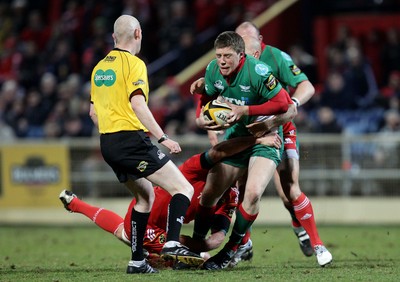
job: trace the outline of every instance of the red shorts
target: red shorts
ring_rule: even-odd
[[[285,151],[291,149],[293,149],[297,151],[297,133],[295,125],[294,126],[293,122],[288,122],[283,125],[284,149]]]

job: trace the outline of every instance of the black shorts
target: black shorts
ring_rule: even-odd
[[[134,180],[140,178],[149,176],[166,164],[170,160],[168,156],[163,153],[160,149],[153,145],[148,135],[142,131],[123,131],[119,132],[106,134],[101,134],[100,139],[100,147],[104,159],[111,167],[121,183],[127,182],[128,177]]]

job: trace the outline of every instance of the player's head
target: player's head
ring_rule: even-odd
[[[252,23],[247,21],[242,23],[234,30],[241,36],[251,36],[257,38],[261,43],[264,37],[261,35],[259,29]]]
[[[231,31],[227,31],[220,34],[216,39],[214,43],[214,47],[218,65],[220,68],[222,75],[227,76],[231,74],[235,70],[239,64],[240,60],[244,55],[245,49],[245,45],[243,40],[241,36],[235,32]]]
[[[260,59],[259,58],[261,54],[261,45],[258,39],[252,36],[244,36],[242,37],[245,43],[245,53],[258,59]]]
[[[114,25],[114,29],[113,36],[115,47],[119,48],[126,49],[134,54],[139,53],[141,46],[142,32],[139,21],[135,17],[128,15],[122,15],[115,21]]]

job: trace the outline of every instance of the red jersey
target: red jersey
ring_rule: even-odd
[[[160,253],[163,246],[166,241],[166,228],[168,212],[168,206],[171,199],[171,195],[160,187],[156,186],[154,189],[155,193],[155,198],[148,222],[146,233],[144,240],[144,248],[151,253]],[[197,154],[185,161],[179,168],[182,173],[189,182],[194,188],[194,193],[189,207],[185,216],[184,223],[188,223],[194,219],[201,195],[204,188],[209,169],[202,168],[200,160],[201,154]],[[217,209],[215,214],[219,214],[231,219],[238,202],[239,192],[236,188],[228,189],[217,204]],[[131,239],[131,227],[130,229],[131,215],[129,211],[125,216],[124,227],[127,238]],[[136,204],[135,198],[130,205],[128,211]],[[218,230],[218,227],[213,226],[213,230]]]

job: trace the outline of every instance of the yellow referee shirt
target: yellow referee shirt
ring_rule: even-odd
[[[106,57],[97,64],[93,70],[91,78],[91,101],[94,105],[98,120],[99,133],[110,133],[129,130],[141,130],[148,131],[139,120],[131,107],[130,98],[131,94],[137,89],[141,89],[144,94],[147,103],[149,90],[146,64],[142,60],[127,51],[117,49],[113,49]]]

